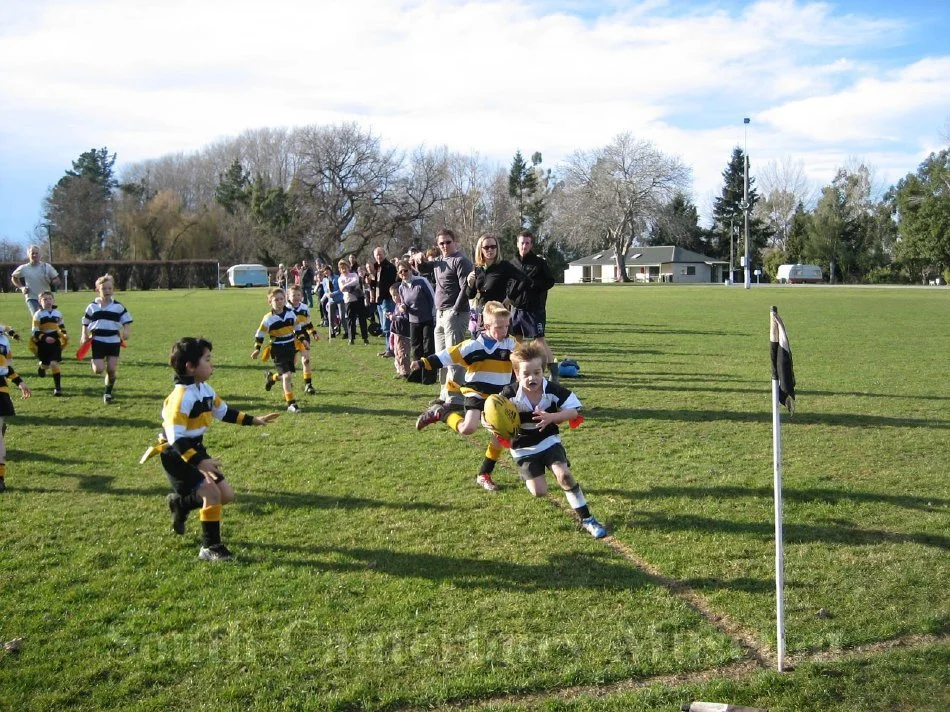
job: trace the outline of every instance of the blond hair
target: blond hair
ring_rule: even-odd
[[[114,279],[112,275],[107,273],[107,274],[101,276],[96,280],[95,285],[97,291],[104,283],[109,282],[113,282],[114,286]]]
[[[483,321],[490,319],[504,319],[510,321],[512,312],[501,303],[497,301],[487,301],[483,308]]]
[[[267,294],[267,298],[268,302],[272,299],[275,294],[280,293],[286,295],[286,293],[284,289],[280,287],[273,287],[268,290]]]
[[[475,249],[475,265],[483,267],[498,263],[502,261],[501,250],[501,246],[498,238],[491,234],[486,233],[479,237]],[[482,250],[483,244],[488,239],[494,240],[496,247],[495,256],[493,262],[486,262],[483,256]]]
[[[511,353],[510,358],[516,369],[518,364],[527,362],[536,359],[540,360],[542,368],[546,368],[547,364],[546,352],[544,346],[536,341],[532,340],[519,343]]]

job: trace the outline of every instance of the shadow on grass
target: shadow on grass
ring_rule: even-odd
[[[72,472],[58,472],[58,476],[76,480],[79,491],[97,494],[106,494],[114,496],[127,496],[164,497],[172,490],[167,486],[154,486],[134,488],[120,487],[113,487],[116,477],[112,475],[87,474]],[[73,491],[64,489],[37,487],[17,487],[20,491],[47,494],[63,494]],[[161,481],[163,485],[165,481],[163,476]]]
[[[252,493],[242,493],[239,489],[234,504],[250,513],[264,513],[275,507],[333,510],[382,509],[394,509],[404,511],[437,511],[448,512],[456,510],[453,506],[428,502],[398,502],[349,496],[339,497],[308,493],[257,490]]]
[[[950,499],[894,494],[896,495],[822,488],[806,489],[783,488],[782,494],[783,500],[805,503],[837,504],[841,502],[854,502],[879,503],[923,511],[950,510]],[[771,487],[704,486],[699,487],[651,487],[647,490],[629,491],[614,489],[597,489],[598,494],[608,494],[622,497],[635,501],[656,498],[687,498],[740,499],[751,498],[772,500],[773,492]]]
[[[772,415],[770,411],[764,410],[759,412],[719,410],[670,410],[607,408],[598,408],[598,416],[604,419],[626,420],[634,419],[693,422],[711,422],[724,421],[772,423]],[[808,425],[840,426],[861,428],[877,427],[950,429],[950,421],[942,420],[893,417],[872,415],[803,413],[799,411],[793,418],[786,421],[789,427]]]
[[[437,582],[449,581],[456,588],[534,592],[548,590],[555,592],[570,589],[588,589],[625,591],[646,586],[657,586],[646,574],[606,553],[600,554],[580,553],[552,556],[545,563],[523,564],[486,559],[421,553],[398,552],[390,549],[344,548],[251,542],[235,542],[247,550],[247,556],[255,557],[255,551],[276,551],[281,558],[274,564],[298,566],[336,572],[373,572],[405,578],[425,579]],[[270,555],[260,560],[271,560]]]
[[[868,529],[860,529],[840,520],[833,525],[803,524],[790,523],[786,520],[783,525],[785,544],[808,542],[850,545],[905,544],[910,543],[950,551],[950,537],[936,534],[910,534]],[[657,513],[637,512],[629,522],[634,525],[656,531],[722,532],[729,534],[750,535],[763,540],[771,540],[774,535],[773,521],[751,522],[739,522],[726,519],[702,517],[697,515],[682,515],[669,516]]]
[[[724,336],[728,337],[749,336],[754,334],[736,331],[684,329],[656,324],[624,323],[599,322],[595,324],[556,320],[555,322],[546,324],[546,328],[551,327],[549,338],[556,338],[561,332],[578,332],[582,334],[589,334],[593,331],[597,333],[615,333],[630,334],[645,333],[685,335]]]
[[[117,406],[105,406],[100,404],[96,409],[87,416],[79,417],[56,417],[55,426],[72,426],[90,428],[128,427],[145,428],[157,431],[161,424],[160,418],[150,419],[133,418],[121,415],[117,412],[116,418],[104,415]],[[55,422],[49,417],[43,416],[19,415],[15,416],[15,424],[20,425],[47,426]],[[118,396],[117,397],[117,405],[123,405]],[[132,396],[127,404],[131,405]]]

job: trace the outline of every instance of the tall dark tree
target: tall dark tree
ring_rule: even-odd
[[[680,191],[673,198],[670,202],[660,207],[656,215],[651,222],[651,228],[648,238],[644,241],[644,245],[661,246],[672,245],[697,252],[703,253],[706,248],[706,231],[700,227],[698,211],[687,195]]]
[[[734,147],[728,166],[723,173],[723,186],[721,195],[714,200],[713,214],[715,238],[709,245],[711,255],[723,259],[728,259],[730,255],[730,239],[736,239],[735,254],[744,254],[744,207],[749,210],[749,238],[750,260],[753,265],[761,265],[760,253],[768,243],[769,234],[763,222],[754,215],[754,208],[759,199],[754,184],[756,180],[749,174],[748,205],[744,206],[744,185],[746,170],[744,166],[745,154],[741,147]],[[734,263],[740,264],[737,256]]]
[[[65,253],[75,256],[88,256],[104,252],[113,235],[113,196],[118,183],[114,175],[115,154],[109,154],[107,148],[91,149],[72,162],[72,167],[50,190],[44,202],[44,218],[53,258],[61,257]]]
[[[918,168],[916,173],[909,174],[899,182],[892,191],[891,202],[897,215],[901,239],[898,255],[902,263],[906,265],[915,281],[937,274],[942,270],[950,270],[950,150],[945,149],[928,157]]]
[[[251,183],[250,178],[239,160],[235,159],[224,174],[220,174],[218,184],[215,189],[215,199],[230,215],[234,215],[239,209],[249,207],[251,200]]]

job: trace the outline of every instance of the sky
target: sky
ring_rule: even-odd
[[[950,3],[945,0],[847,0],[823,2],[788,0],[685,2],[605,0],[268,0],[0,0],[0,238],[27,244],[41,219],[43,197],[83,151],[104,146],[118,155],[116,167],[169,154],[196,152],[216,141],[254,129],[355,122],[379,136],[387,148],[443,147],[509,166],[515,151],[543,153],[544,165],[555,170],[572,152],[605,146],[623,132],[648,141],[692,168],[692,198],[706,224],[734,146],[748,150],[753,178],[771,162],[800,166],[815,190],[830,182],[838,168],[860,161],[871,167],[877,185],[885,190],[950,141]]]

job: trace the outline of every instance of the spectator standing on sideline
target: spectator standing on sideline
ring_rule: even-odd
[[[40,261],[40,248],[36,245],[30,245],[26,252],[28,262],[17,267],[11,275],[11,283],[24,295],[31,319],[40,308],[39,295],[46,291],[54,291],[60,284],[60,278],[55,269],[48,263]]]
[[[294,263],[289,270],[288,277],[288,288],[293,284],[300,284],[300,266],[296,263]]]
[[[387,314],[394,312],[395,304],[391,296],[391,287],[399,282],[395,265],[387,259],[386,253],[380,245],[373,249],[373,254],[377,269],[376,279],[377,283],[377,312],[381,329],[386,343],[386,348],[379,355],[383,357],[394,357],[390,344],[391,321]]]
[[[489,301],[508,303],[510,294],[519,292],[523,287],[525,276],[509,262],[503,260],[499,241],[495,235],[485,234],[478,239],[476,246],[473,272],[468,275],[466,283],[466,292],[471,303],[473,315],[470,321],[470,328],[474,339],[482,329],[481,315],[482,307]]]
[[[275,278],[275,286],[286,290],[287,286],[287,271],[285,266],[283,263],[279,263],[276,273]]]
[[[315,279],[315,272],[306,259],[301,261],[301,286],[303,290],[303,298],[308,307],[313,308],[313,290]]]
[[[435,309],[434,294],[428,280],[412,273],[409,263],[401,260],[397,266],[397,273],[400,280],[398,291],[409,320],[409,330],[412,358],[417,360],[435,352],[434,330],[435,326]],[[437,381],[434,372],[420,370],[409,376],[409,380],[427,385],[433,384]]]
[[[467,276],[473,271],[472,261],[459,251],[455,234],[450,228],[444,228],[437,235],[436,241],[441,255],[430,261],[419,263],[418,268],[423,275],[429,273],[435,276],[436,323],[434,335],[435,347],[432,353],[445,351],[467,339],[470,307],[466,291]],[[450,380],[461,385],[465,376],[465,366],[452,364],[439,370],[440,393],[439,400],[446,405],[463,405],[463,398],[456,388],[450,395],[447,385]]]
[[[545,339],[547,292],[555,285],[555,280],[547,261],[533,251],[534,237],[530,231],[524,230],[517,238],[518,255],[511,260],[511,264],[525,275],[526,279],[521,288],[511,293],[511,302],[515,308],[512,321],[511,334],[517,341],[535,340],[543,347],[545,354],[545,362],[549,366],[552,382],[558,383],[558,366]]]

